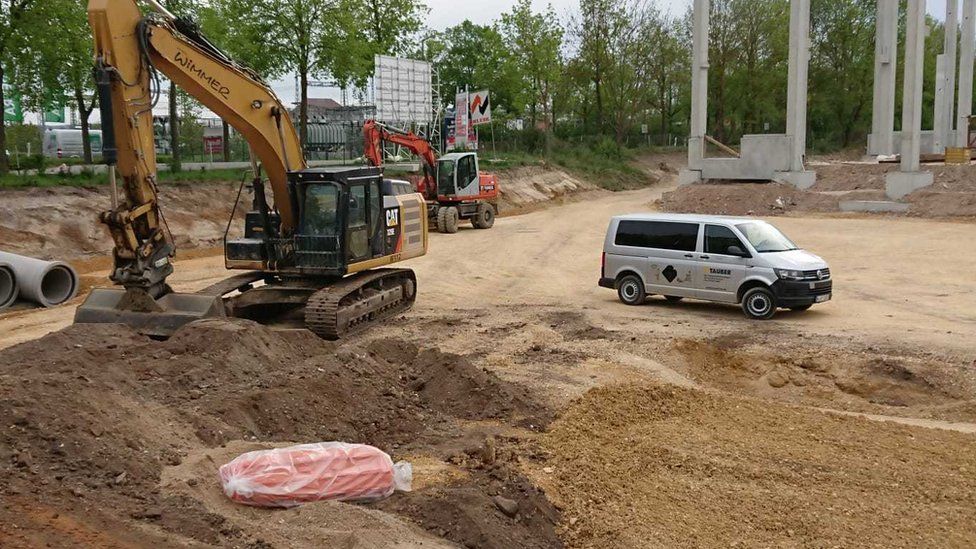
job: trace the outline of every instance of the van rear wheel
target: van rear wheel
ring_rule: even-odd
[[[770,319],[774,316],[777,307],[775,297],[771,291],[765,287],[758,287],[748,290],[744,295],[742,301],[742,308],[746,316],[752,319],[759,320],[766,320]]]
[[[632,306],[642,305],[646,299],[646,295],[643,283],[640,278],[634,275],[627,275],[620,280],[617,287],[618,297],[622,303]]]

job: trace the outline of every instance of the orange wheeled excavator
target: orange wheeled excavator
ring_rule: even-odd
[[[261,77],[234,61],[204,37],[192,20],[174,16],[154,0],[145,0],[146,14],[135,0],[89,0],[88,13],[95,45],[95,73],[102,123],[104,161],[108,165],[112,208],[100,215],[114,241],[114,268],[109,278],[122,289],[94,289],[76,313],[75,323],[125,323],[151,336],[166,337],[188,322],[208,316],[233,316],[261,320],[279,319],[299,322],[323,338],[334,339],[410,308],[416,296],[416,278],[411,270],[380,268],[426,253],[428,224],[424,197],[419,194],[394,194],[384,182],[381,169],[369,167],[314,169],[307,167],[298,136],[283,104]],[[241,227],[235,225],[244,180],[232,210],[224,238],[225,268],[247,271],[195,294],[173,293],[166,280],[173,271],[174,240],[165,223],[157,195],[157,167],[153,131],[152,108],[158,98],[161,72],[234,127],[251,145],[253,201]]]
[[[469,220],[476,229],[488,229],[493,226],[497,210],[499,188],[495,174],[479,171],[478,155],[473,152],[450,153],[439,158],[436,152],[427,140],[411,132],[399,129],[370,119],[364,125],[364,154],[370,165],[379,167],[383,165],[383,143],[390,143],[406,148],[421,159],[423,175],[415,183],[417,191],[423,195],[427,201],[428,215],[439,231],[445,233],[457,233],[459,220]]]

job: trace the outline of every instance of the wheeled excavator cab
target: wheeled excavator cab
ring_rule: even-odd
[[[473,197],[481,194],[477,153],[471,152],[469,153],[450,153],[438,159],[437,174],[437,194],[440,199],[462,199],[466,197]]]

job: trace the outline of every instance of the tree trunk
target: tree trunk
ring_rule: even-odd
[[[74,90],[80,121],[82,134],[84,161],[89,165],[93,163],[93,157],[90,139],[90,133],[89,116],[91,112],[90,108],[86,109],[84,97],[84,93],[80,85],[76,85]]]
[[[602,96],[602,77],[598,68],[594,81],[595,85],[595,91],[597,122],[597,126],[596,130],[598,134],[602,134],[604,126],[604,112]]]
[[[179,119],[177,101],[177,89],[175,84],[171,80],[169,91],[169,117],[170,129],[171,157],[170,168],[173,173],[178,172],[182,170],[181,156],[179,144]]]
[[[0,175],[7,175],[9,172],[9,160],[6,152],[7,148],[6,127],[5,121],[0,120]],[[4,91],[2,85],[0,85],[0,105],[5,105]],[[0,67],[0,81],[1,83],[5,72],[2,67]],[[42,149],[39,153],[44,154]],[[42,136],[42,144],[43,142],[43,134]]]
[[[308,74],[307,69],[302,69],[300,73],[301,99],[300,97],[300,139],[303,150],[306,146],[308,134]]]
[[[223,141],[223,158],[224,162],[231,162],[230,139],[230,129],[229,125],[226,121],[222,119]]]

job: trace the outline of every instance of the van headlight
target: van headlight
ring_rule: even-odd
[[[782,280],[794,281],[798,281],[804,279],[804,273],[798,270],[782,269],[774,269],[775,274]]]

